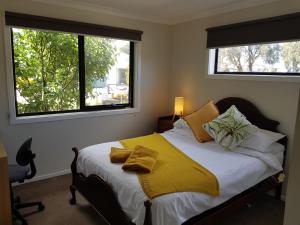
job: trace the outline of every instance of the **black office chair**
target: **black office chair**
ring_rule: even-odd
[[[12,212],[15,217],[22,222],[22,225],[27,225],[28,223],[27,222],[18,210],[22,208],[30,207],[34,206],[38,206],[38,211],[40,211],[44,210],[45,206],[41,202],[21,203],[21,201],[19,197],[15,198],[12,190],[12,186],[11,184],[16,182],[23,183],[25,179],[30,179],[34,177],[36,173],[36,168],[33,159],[35,158],[35,154],[31,152],[31,148],[32,138],[30,138],[24,142],[21,146],[17,153],[16,158],[17,165],[11,165],[13,164],[8,165],[9,179],[10,177],[11,198]]]

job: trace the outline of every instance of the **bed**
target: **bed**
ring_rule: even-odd
[[[184,136],[171,129],[161,135],[189,156],[214,173],[219,180],[222,194],[216,198],[200,193],[191,192],[173,193],[161,196],[150,201],[142,191],[135,174],[122,172],[119,165],[112,165],[108,159],[109,151],[112,146],[121,147],[120,142],[110,142],[87,147],[79,152],[77,148],[72,148],[76,155],[71,166],[73,179],[70,188],[72,196],[70,203],[76,204],[76,191],[82,194],[108,223],[114,225],[134,225],[172,225],[211,224],[224,216],[253,201],[259,193],[275,189],[277,199],[281,194],[281,184],[278,180],[278,176],[282,171],[269,166],[260,159],[233,152],[225,152],[214,142],[200,144],[191,136]],[[231,97],[220,100],[216,105],[221,113],[225,112],[231,105],[235,105],[247,118],[251,122],[261,128],[277,132],[278,122],[267,118],[250,102],[240,98]],[[284,166],[287,138],[282,138],[274,149],[274,157]],[[225,159],[226,164],[222,163]]]

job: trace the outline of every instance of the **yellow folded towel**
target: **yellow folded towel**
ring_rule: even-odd
[[[150,173],[153,169],[156,163],[157,152],[151,149],[143,147],[144,146],[136,146],[135,150],[132,153],[128,158],[122,167],[123,170],[128,171],[134,171],[140,173]]]
[[[111,148],[110,159],[112,163],[124,163],[128,158],[132,152],[132,150],[124,149],[113,147]]]

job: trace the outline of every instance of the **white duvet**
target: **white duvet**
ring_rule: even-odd
[[[191,158],[212,172],[217,177],[220,187],[220,196],[214,197],[202,193],[192,192],[184,192],[168,194],[152,199],[152,221],[153,225],[179,225],[190,218],[224,202],[234,196],[253,186],[268,177],[280,171],[283,158],[284,147],[277,143],[273,144],[271,153],[266,154],[239,147],[236,152],[231,152],[225,151],[214,142],[200,143],[192,136],[187,136],[179,134],[174,129],[162,134],[166,139]],[[147,198],[141,187],[136,174],[122,171],[120,164],[112,164],[109,159],[109,155],[111,147],[121,147],[123,146],[117,141],[90,146],[81,150],[79,154],[77,166],[78,171],[87,176],[91,174],[95,174],[101,177],[112,186],[122,208],[136,225],[143,225],[145,213],[144,202]]]

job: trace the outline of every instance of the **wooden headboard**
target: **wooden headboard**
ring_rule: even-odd
[[[254,104],[247,100],[241,98],[233,97],[229,97],[221,100],[216,103],[217,106],[220,112],[220,114],[225,112],[230,106],[235,105],[242,114],[246,116],[247,120],[248,120],[253,124],[259,127],[260,128],[276,132],[278,132],[277,127],[280,123],[278,121],[272,120],[264,116],[260,111]]]

